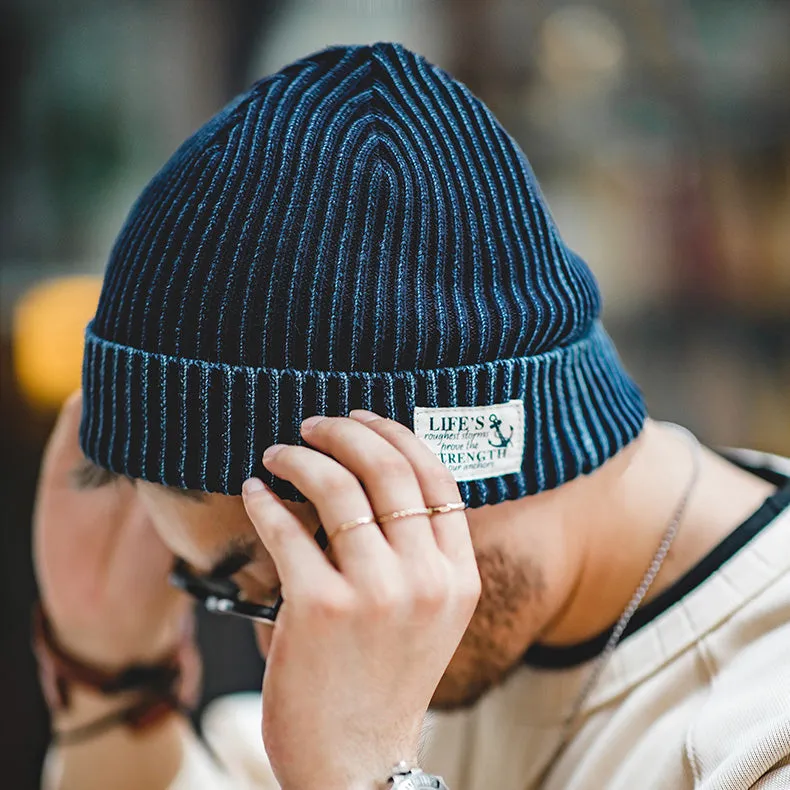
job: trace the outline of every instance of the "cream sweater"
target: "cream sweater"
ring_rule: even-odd
[[[539,670],[524,665],[471,709],[449,714],[427,714],[422,761],[425,769],[443,776],[451,790],[784,790],[790,790],[790,511],[789,507],[691,593],[621,643],[589,697],[572,741],[542,785],[537,780],[558,741],[561,726],[593,663],[565,670]],[[190,735],[182,772],[169,790],[264,790],[277,787],[260,741],[260,695],[250,694],[222,698],[208,708],[204,721],[205,736],[228,770],[219,771],[195,737]],[[790,475],[790,462],[772,457],[772,463]]]

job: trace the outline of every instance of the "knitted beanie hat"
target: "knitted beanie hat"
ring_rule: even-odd
[[[484,105],[463,84],[399,44],[372,45],[332,47],[292,63],[236,98],[183,144],[141,193],[111,251],[96,315],[87,327],[83,371],[82,451],[96,464],[128,476],[183,488],[238,495],[247,476],[259,475],[281,496],[299,502],[306,498],[288,482],[273,477],[261,464],[262,451],[274,442],[303,444],[299,423],[312,414],[347,415],[350,408],[368,408],[408,426],[437,453],[458,481],[461,495],[471,508],[550,489],[598,467],[639,433],[646,414],[641,395],[622,367],[599,320],[600,296],[589,267],[562,242],[524,154]]]

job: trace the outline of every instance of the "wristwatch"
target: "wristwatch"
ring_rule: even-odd
[[[416,767],[412,767],[407,763],[402,761],[393,768],[389,781],[389,786],[395,790],[418,790],[424,788],[430,788],[434,790],[449,790],[442,777],[427,773]]]

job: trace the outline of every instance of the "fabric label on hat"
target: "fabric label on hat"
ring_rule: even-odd
[[[524,447],[524,405],[522,400],[511,400],[505,403],[482,406],[460,407],[414,407],[414,434],[424,441],[452,473],[456,481],[467,481],[499,476],[520,471],[523,463]]]

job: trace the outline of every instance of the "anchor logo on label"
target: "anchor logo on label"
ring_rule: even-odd
[[[488,439],[489,445],[496,448],[503,448],[508,446],[512,440],[513,432],[513,425],[510,426],[510,433],[506,438],[501,430],[502,420],[498,418],[495,414],[489,415],[490,426],[497,433],[499,440],[497,444]]]

